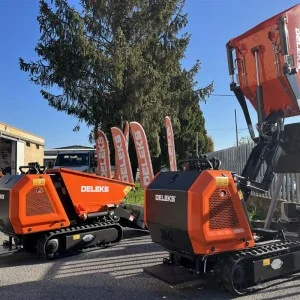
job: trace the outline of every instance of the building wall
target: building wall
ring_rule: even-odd
[[[42,138],[30,133],[0,122],[0,136],[5,139],[6,138],[12,140],[14,140],[16,144],[13,152],[15,158],[10,162],[13,164],[12,167],[17,173],[19,170],[19,166],[23,165],[28,165],[29,162],[37,162],[41,165],[43,165],[44,155],[44,148],[45,140]]]
[[[45,164],[44,163],[44,147],[40,145],[38,145],[31,143],[25,143],[24,148],[24,165],[28,165],[29,162],[37,162],[41,165]]]
[[[25,142],[19,141],[17,141],[16,144],[16,154],[17,152],[16,159],[16,172],[19,172],[19,168],[20,166],[24,166],[24,156],[25,146]]]
[[[0,122],[0,132],[2,132],[12,137],[26,141],[30,141],[32,143],[36,143],[42,145],[44,145],[45,141],[44,139],[35,135],[22,130],[16,128],[6,124]]]

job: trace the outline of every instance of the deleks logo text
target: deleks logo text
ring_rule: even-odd
[[[118,158],[118,159],[120,162],[120,172],[121,180],[124,181],[129,182],[129,171],[126,164],[125,151],[125,150],[123,146],[122,139],[120,134],[119,134],[115,136],[114,139],[116,146],[116,150]]]
[[[105,150],[105,142],[103,137],[101,136],[100,136],[97,141],[97,146],[99,150],[98,152],[99,158],[99,164],[100,172],[100,176],[102,176],[106,177],[107,175],[107,166]]]
[[[147,162],[146,152],[144,146],[142,138],[142,135],[140,131],[135,131],[137,132],[134,132],[136,142],[136,146],[137,154],[141,161],[142,161],[141,166],[141,170],[140,174],[142,177],[142,178],[144,185],[148,185],[150,183],[151,179],[150,177],[151,175],[150,167],[148,163]]]
[[[300,30],[299,28],[295,28],[296,37],[297,53],[297,67],[300,71]]]
[[[81,186],[81,192],[94,193],[100,193],[98,192],[108,193],[109,191],[109,186]]]
[[[169,160],[171,165],[173,166],[174,162],[174,153],[173,149],[174,149],[173,145],[172,132],[170,127],[168,125],[167,130],[168,147]]]

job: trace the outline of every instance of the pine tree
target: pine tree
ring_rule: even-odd
[[[203,119],[198,102],[206,97],[212,89],[212,85],[195,91],[193,78],[199,69],[199,61],[190,71],[182,70],[180,62],[184,57],[190,38],[187,33],[180,33],[187,24],[187,15],[183,14],[184,0],[79,0],[79,8],[72,7],[66,0],[40,0],[40,7],[38,19],[41,35],[35,50],[39,58],[37,61],[26,61],[20,57],[20,69],[28,73],[32,82],[42,87],[41,94],[51,107],[74,116],[79,120],[74,130],[79,130],[81,121],[94,128],[89,138],[93,141],[96,129],[100,128],[109,133],[112,126],[123,127],[124,121],[137,121],[142,124],[148,137],[152,157],[158,157],[161,153],[160,135],[164,126],[164,118],[166,114],[176,117],[184,140],[189,138],[187,132],[190,127],[183,128],[191,115],[193,121],[200,124],[196,126],[202,134],[205,141],[206,135],[203,129]],[[58,88],[59,93],[54,92],[54,88]],[[199,113],[195,115],[194,109]]]
[[[177,160],[184,159],[196,155],[196,138],[198,133],[198,153],[202,154],[214,151],[214,144],[212,138],[208,136],[205,127],[205,120],[199,104],[200,102],[205,101],[213,89],[213,83],[203,88],[196,88],[198,84],[195,80],[195,75],[199,72],[201,64],[198,60],[191,70],[188,71],[184,69],[177,79],[177,83],[179,94],[174,99],[177,106],[176,115],[172,116],[173,131],[174,131]],[[168,167],[169,163],[168,161],[167,144],[166,132],[162,130],[161,134],[162,138],[160,139],[161,149],[165,149],[161,153],[160,157],[155,160],[155,170],[158,171],[159,165],[162,165]]]

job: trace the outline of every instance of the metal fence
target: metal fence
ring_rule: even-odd
[[[207,154],[209,158],[214,157],[218,158],[222,162],[221,169],[227,169],[241,175],[243,169],[250,154],[254,146],[254,143],[250,144],[244,144],[237,147],[233,147],[226,149],[213,152]],[[280,195],[280,199],[283,200],[300,203],[300,174],[290,173],[285,173]],[[274,192],[276,184],[277,174],[276,174],[269,192],[265,194],[258,194],[252,191],[252,195],[259,195],[265,197],[271,198]],[[266,165],[263,165],[258,176],[257,181],[261,181],[264,173],[266,169]]]

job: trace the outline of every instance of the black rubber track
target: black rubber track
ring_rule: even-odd
[[[217,277],[217,281],[228,291],[233,294],[237,295],[241,295],[253,292],[256,286],[252,283],[251,283],[247,277],[247,265],[252,262],[266,258],[271,258],[275,256],[293,252],[300,251],[300,242],[296,241],[277,241],[277,242],[265,244],[266,245],[256,246],[252,248],[234,252],[228,253],[221,255],[219,260],[215,268],[215,273]]]
[[[42,258],[55,259],[80,253],[83,250],[91,248],[99,248],[104,247],[113,246],[119,243],[122,238],[122,228],[119,224],[112,221],[108,221],[106,222],[99,222],[87,225],[77,226],[62,229],[48,232],[43,234],[38,238],[36,247],[38,256]],[[88,247],[82,248],[82,249],[70,252],[66,252],[51,254],[46,253],[45,247],[48,241],[49,240],[55,238],[60,238],[65,235],[74,234],[80,234],[85,232],[98,231],[102,229],[113,228],[113,227],[117,229],[120,233],[117,240],[113,242],[110,242],[105,244],[95,245]]]

